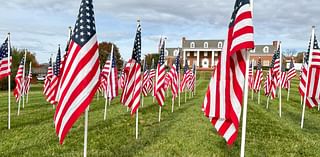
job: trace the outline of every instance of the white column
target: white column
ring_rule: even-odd
[[[200,51],[198,49],[197,54],[197,67],[201,66],[200,65]]]
[[[186,55],[186,51],[184,49],[183,51],[183,66],[185,66]]]
[[[212,67],[216,66],[214,64],[214,56],[215,58],[214,54],[215,56],[215,51],[212,50],[212,54],[211,63],[211,67]]]

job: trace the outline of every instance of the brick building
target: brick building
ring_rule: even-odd
[[[165,55],[167,65],[171,65],[174,61],[180,50],[180,57],[182,65],[184,66],[184,60],[187,59],[190,68],[194,63],[200,70],[208,70],[212,68],[217,65],[218,59],[221,53],[224,42],[224,40],[187,40],[184,36],[181,42],[182,48],[166,48]],[[276,50],[277,44],[276,40],[272,44],[260,45],[256,45],[254,50],[250,50],[250,60],[252,61],[255,66],[260,56],[263,66],[269,66],[272,60],[273,53]]]

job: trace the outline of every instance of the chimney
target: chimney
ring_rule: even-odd
[[[273,46],[276,50],[277,49],[278,41],[273,41]]]

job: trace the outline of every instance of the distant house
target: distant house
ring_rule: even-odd
[[[188,40],[183,36],[181,43],[182,44],[181,48],[166,48],[165,55],[167,65],[171,65],[174,61],[176,57],[180,51],[180,58],[182,62],[183,67],[185,58],[190,68],[194,63],[198,69],[203,70],[209,70],[216,66],[218,62],[218,58],[219,58],[223,48],[224,40]],[[262,66],[269,66],[271,63],[273,54],[276,49],[277,45],[277,41],[274,41],[272,44],[256,45],[254,49],[250,51],[250,59],[253,63],[253,65],[256,65],[259,58],[261,58]]]

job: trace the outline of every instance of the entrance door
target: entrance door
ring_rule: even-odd
[[[202,67],[205,68],[209,68],[209,61],[206,57],[205,59],[202,59]]]

